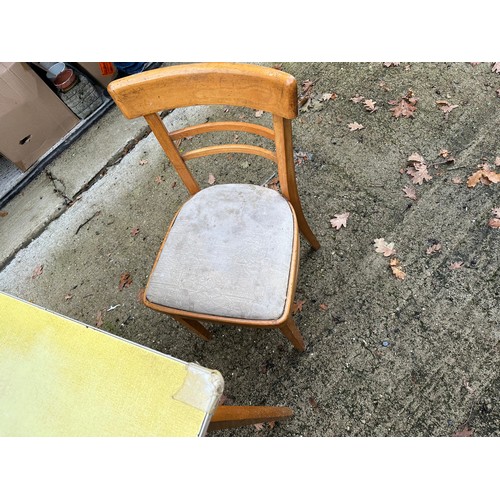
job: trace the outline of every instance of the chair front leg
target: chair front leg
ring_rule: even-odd
[[[303,338],[299,330],[291,316],[284,323],[279,326],[280,331],[282,332],[293,345],[295,349],[301,352],[305,351],[305,346]]]
[[[173,318],[181,324],[196,334],[201,338],[206,341],[212,340],[212,333],[205,328],[199,321],[188,318],[181,316],[176,315],[172,315]]]

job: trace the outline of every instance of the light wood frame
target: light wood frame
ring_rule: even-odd
[[[293,245],[287,296],[283,313],[280,318],[269,321],[222,317],[174,309],[149,302],[144,294],[144,304],[153,309],[166,313],[205,340],[210,340],[212,335],[199,321],[235,324],[245,326],[269,328],[279,328],[298,351],[305,351],[303,339],[292,317],[292,308],[297,279],[299,256],[299,230],[315,251],[321,247],[304,215],[296,183],[292,138],[291,120],[297,116],[297,83],[294,77],[279,70],[255,65],[230,63],[202,63],[164,67],[113,81],[108,86],[108,91],[126,118],[144,117],[189,192],[191,196],[200,191],[200,186],[186,165],[187,160],[222,153],[240,153],[258,155],[277,163],[281,192],[292,208],[294,223]],[[161,111],[180,107],[217,104],[248,107],[269,112],[273,118],[273,129],[256,124],[232,121],[200,124],[169,132],[159,115]],[[242,131],[262,136],[275,142],[275,152],[261,147],[244,144],[228,144],[205,147],[181,154],[173,141],[187,137],[216,131]],[[171,224],[155,261],[155,266],[177,214]]]

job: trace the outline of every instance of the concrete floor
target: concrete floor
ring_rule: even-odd
[[[282,63],[282,67],[301,83],[310,79],[314,84],[310,103],[293,123],[298,182],[306,214],[323,247],[315,253],[303,239],[301,243],[301,263],[296,298],[304,303],[295,318],[308,346],[305,353],[296,353],[278,331],[211,326],[215,340],[205,343],[167,317],[146,308],[138,300],[171,217],[188,195],[142,120],[126,121],[115,107],[58,158],[4,209],[8,214],[0,219],[0,289],[92,325],[102,316],[103,329],[174,356],[219,370],[226,381],[225,404],[286,405],[295,409],[294,419],[271,426],[217,432],[216,436],[450,436],[461,432],[482,436],[500,436],[500,395],[499,230],[487,225],[493,209],[500,206],[499,184],[466,186],[465,181],[486,160],[498,172],[495,161],[499,156],[500,78],[487,63],[412,63],[389,67],[379,63]],[[193,160],[193,170],[205,188],[211,172],[218,182],[242,181],[263,184],[276,170],[261,158],[232,157],[237,169],[226,159]],[[199,121],[231,117],[222,107],[174,111],[164,119],[171,129]],[[402,281],[392,274],[389,259],[374,251],[373,241],[379,237],[393,243],[406,276]],[[432,179],[413,186],[406,161],[415,152],[426,159]],[[390,102],[408,95],[410,88],[417,99],[414,118],[394,118]],[[346,227],[335,231],[329,220],[344,211],[351,214]],[[269,116],[255,117],[255,110],[237,110],[234,114],[259,123],[269,122]],[[376,101],[378,109],[372,113],[351,99],[357,95]],[[130,287],[119,290],[120,275],[127,271],[133,278]],[[403,190],[408,185],[415,187],[416,200],[405,197]],[[446,115],[436,101],[458,106]],[[446,148],[456,160],[449,163],[439,154]],[[361,123],[365,128],[351,132],[349,123]],[[440,251],[427,254],[427,248],[440,243]],[[324,102],[323,94],[333,92],[337,97]],[[182,145],[187,149],[198,146],[194,139]],[[452,262],[464,263],[457,269],[449,269]]]

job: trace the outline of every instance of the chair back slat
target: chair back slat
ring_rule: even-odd
[[[219,154],[227,153],[252,154],[266,158],[276,163],[277,159],[275,153],[267,149],[255,146],[243,144],[224,144],[222,145],[210,146],[189,151],[182,155],[182,159],[186,161],[197,158]]]
[[[169,132],[170,137],[175,141],[176,140],[201,134],[213,132],[226,131],[245,132],[261,136],[274,141],[275,137],[273,130],[263,126],[256,124],[244,122],[210,122],[188,127]]]

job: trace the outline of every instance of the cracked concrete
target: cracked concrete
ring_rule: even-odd
[[[126,120],[115,106],[113,107],[92,127],[59,156],[18,195],[3,207],[3,211],[8,212],[9,217],[0,219],[0,268],[9,262],[17,252],[42,232],[50,222],[59,217],[76,198],[101,176],[105,174],[106,169],[115,164],[150,131],[144,123]]]

